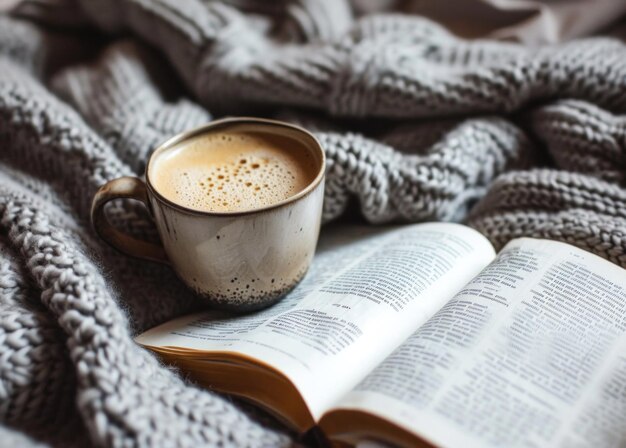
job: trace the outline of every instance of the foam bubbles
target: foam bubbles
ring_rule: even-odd
[[[212,165],[204,167],[197,167],[190,169],[189,182],[182,188],[188,204],[194,208],[217,211],[238,211],[267,206],[281,201],[297,193],[301,187],[293,174],[293,167],[288,164],[252,154],[239,153],[232,161],[218,165]]]
[[[307,186],[313,180],[311,166],[303,166],[302,154],[298,155],[277,147],[270,141],[245,135],[217,135],[210,139],[206,137],[171,157],[159,162],[155,185],[159,191],[171,200],[187,207],[204,211],[241,211],[265,207],[282,201],[296,194]]]

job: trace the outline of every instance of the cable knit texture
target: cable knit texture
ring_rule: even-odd
[[[132,343],[135,333],[201,306],[168,268],[129,259],[104,246],[92,233],[88,220],[90,202],[99,185],[122,175],[142,175],[148,155],[164,138],[227,114],[262,115],[299,123],[315,132],[328,156],[324,217],[327,222],[356,209],[371,224],[440,220],[465,222],[484,233],[498,249],[513,237],[530,236],[568,241],[626,268],[626,46],[618,40],[599,37],[536,49],[505,42],[460,40],[433,22],[394,13],[360,17],[346,0],[217,1],[189,0],[24,0],[11,15],[0,16],[0,439],[6,446],[286,446],[294,443],[292,436],[276,423],[224,397],[197,387]],[[119,201],[108,208],[110,219],[118,226],[149,240],[158,238],[146,210],[133,201]]]

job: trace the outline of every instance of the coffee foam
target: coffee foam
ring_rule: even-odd
[[[150,177],[157,190],[168,199],[183,206],[201,211],[230,212],[242,211],[269,206],[285,200],[306,188],[315,177],[314,164],[310,153],[300,143],[284,137],[268,136],[258,133],[238,133],[234,134],[210,134],[193,139],[157,158],[151,170]]]

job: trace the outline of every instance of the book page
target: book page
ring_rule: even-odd
[[[626,396],[626,271],[603,259],[569,245],[545,240],[521,239],[509,243],[497,258],[343,399],[336,408],[364,410],[390,420],[436,445],[451,447],[619,446],[625,441]]]
[[[309,406],[314,418],[318,418],[330,405],[354,386],[495,257],[494,249],[483,236],[470,228],[455,224],[435,223],[384,229],[345,227],[325,232],[309,273],[301,284],[278,304],[260,312],[241,316],[210,312],[181,318],[151,330],[136,339],[143,345],[183,347],[208,351],[224,351],[240,353],[265,362],[285,374],[296,386]]]

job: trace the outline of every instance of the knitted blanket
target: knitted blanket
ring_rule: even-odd
[[[533,49],[511,43],[459,40],[435,24],[416,17],[390,14],[355,18],[348,2],[336,0],[226,1],[184,0],[26,0],[16,14],[0,16],[0,424],[1,445],[108,446],[285,446],[295,439],[281,427],[228,399],[197,387],[134,344],[133,334],[198,307],[198,303],[168,268],[130,259],[109,249],[92,233],[87,215],[94,192],[106,181],[124,175],[142,175],[149,152],[166,137],[224,115],[259,115],[297,122],[314,131],[328,154],[325,222],[354,210],[371,223],[447,220],[466,222],[487,236],[498,249],[515,236],[541,237],[567,241],[626,268],[626,46],[616,38],[600,37]],[[149,240],[157,237],[145,210],[132,201],[118,201],[108,210],[114,223]]]

